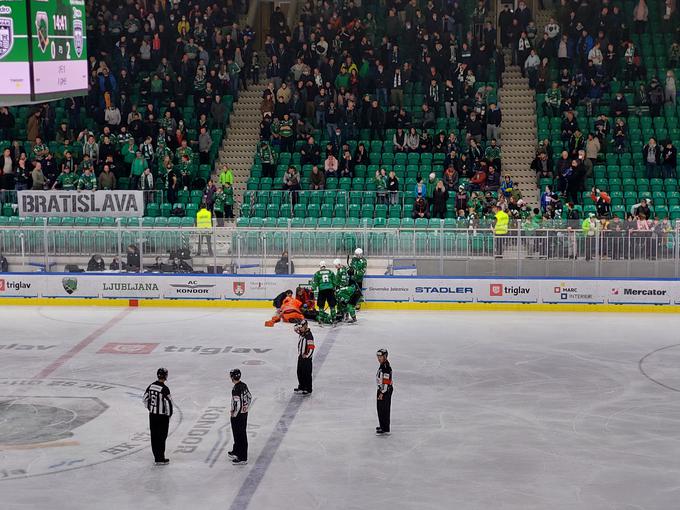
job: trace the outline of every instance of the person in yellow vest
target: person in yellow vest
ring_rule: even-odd
[[[498,206],[494,206],[492,210],[495,216],[494,235],[494,257],[502,257],[505,238],[508,233],[509,215]]]
[[[202,202],[199,210],[196,216],[196,225],[199,230],[199,238],[197,255],[201,257],[201,250],[204,238],[206,241],[209,256],[213,256],[212,241],[212,237],[210,233],[213,227],[212,222],[212,213],[208,210],[205,202]],[[203,228],[206,233],[200,233]]]

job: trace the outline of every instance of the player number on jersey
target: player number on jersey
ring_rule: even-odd
[[[322,276],[322,280],[324,283],[328,283],[329,281],[329,276],[327,274],[323,274]]]

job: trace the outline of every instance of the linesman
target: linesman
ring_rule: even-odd
[[[173,405],[170,394],[170,389],[165,385],[168,375],[168,370],[160,367],[157,371],[157,380],[148,386],[144,394],[143,401],[145,406],[149,412],[149,418],[151,442],[152,450],[156,465],[168,465],[169,459],[165,457],[165,448],[169,425],[169,420],[173,413]]]
[[[379,427],[376,427],[376,434],[381,435],[385,435],[390,433],[390,422],[391,402],[393,391],[392,368],[387,358],[388,354],[387,349],[380,349],[376,352],[379,365],[376,377],[377,385],[377,411],[379,423]]]
[[[231,406],[231,425],[234,442],[232,450],[228,454],[234,465],[243,465],[247,464],[248,452],[248,443],[246,430],[249,407],[252,400],[251,394],[246,384],[241,381],[241,371],[237,369],[230,370],[230,377],[233,384]]]
[[[312,362],[312,358],[315,347],[313,335],[305,319],[295,326],[295,332],[299,333],[298,348],[297,375],[298,379],[298,387],[294,389],[294,393],[299,393],[306,395],[312,393],[312,373],[313,369]]]

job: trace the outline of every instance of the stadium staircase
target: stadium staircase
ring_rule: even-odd
[[[221,148],[219,160],[221,165],[227,165],[232,171],[234,175],[234,202],[240,204],[246,187],[246,183],[249,177],[254,153],[259,139],[260,109],[262,94],[267,84],[261,81],[259,85],[249,85],[248,91],[239,93],[239,101],[234,103],[234,108],[231,118],[230,125]]]
[[[531,163],[535,154],[535,148],[537,141],[535,93],[529,89],[528,79],[521,76],[520,67],[511,65],[511,53],[505,53],[506,69],[503,75],[503,86],[500,90],[501,111],[503,115],[502,124],[502,152],[503,162],[502,171],[504,175],[510,175],[528,203],[533,205],[538,203],[538,197],[535,176],[530,168]]]

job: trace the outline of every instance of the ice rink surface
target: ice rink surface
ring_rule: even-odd
[[[297,336],[289,325],[263,328],[269,310],[47,308],[7,307],[0,310],[0,509],[9,510],[229,509],[448,510],[676,510],[680,504],[680,317],[668,315],[456,312],[361,312],[358,325],[313,329],[317,342],[312,396],[294,396]],[[169,466],[154,467],[147,436],[147,414],[140,396],[160,365],[169,368],[169,385],[178,408],[168,442]],[[226,371],[238,366],[255,399],[249,417],[249,465],[231,466],[225,454],[232,444],[227,409],[231,385]],[[375,349],[388,347],[395,380],[391,437],[375,437]]]

